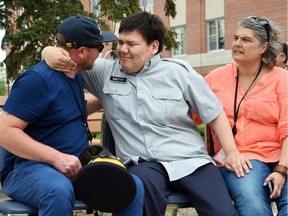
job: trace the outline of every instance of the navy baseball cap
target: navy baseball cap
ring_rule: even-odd
[[[97,23],[91,19],[83,16],[70,16],[63,21],[58,30],[56,37],[56,39],[59,45],[69,48],[78,48],[82,46],[87,46],[92,45],[96,43],[100,43],[111,42],[118,40],[118,39],[114,34],[107,32],[102,32],[99,27]],[[60,39],[62,35],[62,39]],[[64,40],[64,44],[62,44],[63,42]]]

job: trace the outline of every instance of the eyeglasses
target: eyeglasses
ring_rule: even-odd
[[[85,45],[85,47],[90,48],[95,48],[99,49],[100,54],[103,50],[104,48],[104,46],[101,42],[101,44],[89,45]]]
[[[254,16],[249,17],[252,18],[252,19],[263,27],[264,27],[267,35],[267,40],[269,43],[269,35],[270,37],[269,32],[269,21],[267,19]]]

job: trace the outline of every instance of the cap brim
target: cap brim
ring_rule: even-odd
[[[114,35],[114,34],[107,32],[102,32],[102,40],[98,42],[104,43],[107,42],[111,42],[116,41],[118,40],[117,36]]]

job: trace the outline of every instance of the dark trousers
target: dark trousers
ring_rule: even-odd
[[[209,216],[231,216],[238,215],[234,207],[224,180],[218,168],[211,163],[201,167],[191,174],[176,181],[169,181],[168,175],[162,164],[155,162],[144,161],[136,165],[130,165],[127,170],[136,175],[142,180],[145,189],[144,206],[144,216],[164,216],[168,201],[168,197],[172,190],[184,191],[190,197],[192,206],[196,209],[198,215]]]

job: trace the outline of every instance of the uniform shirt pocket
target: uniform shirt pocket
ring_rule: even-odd
[[[132,91],[132,86],[128,83],[122,84],[124,83],[118,83],[110,82],[108,81],[104,86],[103,91],[105,96],[104,97],[102,102],[103,104],[104,109],[107,110],[106,114],[111,116],[112,118],[117,119],[125,119],[129,117],[130,115],[130,110],[133,103],[133,102],[130,95]]]
[[[153,100],[155,105],[154,106],[158,108],[154,110],[154,117],[159,120],[157,121],[159,122],[166,125],[179,121],[180,118],[182,118],[187,115],[189,108],[186,102],[184,101],[183,96],[181,91],[173,89],[167,89],[164,91],[161,89],[154,89],[152,93]]]

